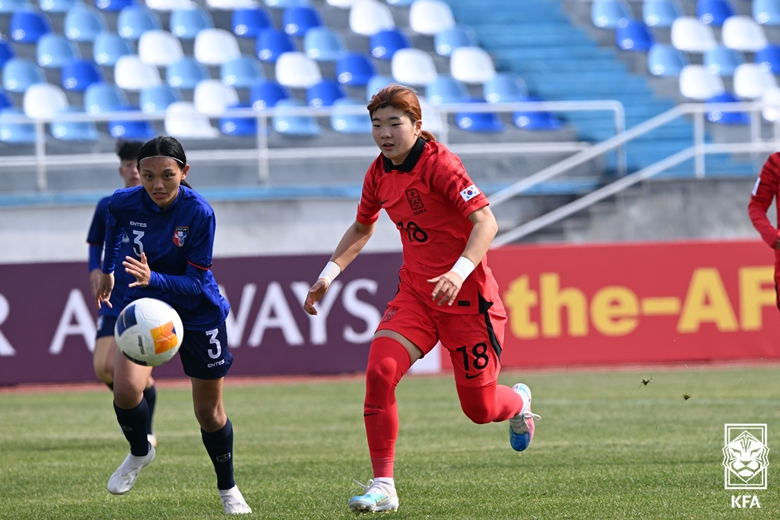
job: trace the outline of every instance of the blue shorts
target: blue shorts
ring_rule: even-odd
[[[229,350],[227,339],[226,323],[224,322],[215,329],[204,331],[197,331],[185,329],[184,339],[179,351],[180,359],[186,376],[207,380],[216,379],[226,376],[233,361],[233,357]]]
[[[117,320],[117,316],[99,315],[97,321],[97,326],[96,339],[109,336],[114,337],[114,332],[115,324]]]

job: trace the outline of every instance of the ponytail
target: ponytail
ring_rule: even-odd
[[[436,140],[435,136],[430,132],[426,130],[422,130],[421,135],[420,137],[427,142],[435,142]]]

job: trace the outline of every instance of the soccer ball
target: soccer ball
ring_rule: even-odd
[[[116,343],[120,351],[129,359],[137,364],[145,366],[158,366],[171,359],[177,352],[184,338],[184,331],[182,322],[178,314],[171,306],[164,302],[153,298],[142,298],[127,305],[121,312],[117,319],[114,332]]]

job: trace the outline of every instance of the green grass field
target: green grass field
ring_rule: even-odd
[[[508,446],[507,424],[473,425],[460,411],[451,377],[406,377],[397,390],[402,425],[397,449],[396,478],[401,507],[393,518],[501,519],[608,518],[780,518],[780,474],[775,471],[774,440],[780,432],[780,366],[753,368],[694,369],[633,371],[502,373],[502,383],[525,381],[534,391],[534,412],[542,415],[531,449],[519,455]],[[116,425],[108,391],[0,392],[0,519],[170,519],[223,518],[212,468],[203,447],[187,389],[162,386],[158,394],[156,429],[159,441],[156,461],[142,472],[133,490],[123,497],[111,496],[105,489],[107,479],[128,451]],[[284,519],[353,518],[345,503],[361,489],[351,479],[366,481],[371,475],[362,421],[363,382],[358,379],[226,386],[226,407],[236,430],[236,480],[257,518]],[[767,490],[738,492],[725,490],[722,452],[725,423],[767,423],[770,461]],[[732,509],[731,495],[758,495],[761,509]],[[641,380],[652,377],[653,383],[644,386]]]

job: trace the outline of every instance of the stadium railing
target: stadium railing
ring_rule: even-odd
[[[763,102],[729,102],[731,103],[683,104],[635,126],[611,138],[607,139],[523,179],[489,197],[492,207],[501,204],[543,182],[565,173],[575,167],[608,152],[622,148],[630,141],[680,118],[693,117],[694,125],[692,145],[656,163],[623,177],[572,202],[509,230],[502,230],[492,243],[492,247],[498,247],[514,242],[561,220],[606,198],[614,195],[641,181],[649,179],[686,161],[694,160],[694,177],[701,180],[706,174],[705,156],[713,154],[749,154],[755,157],[763,153],[780,151],[780,117],[772,123],[772,137],[762,138],[762,110],[777,111],[777,105]],[[712,112],[744,112],[750,115],[750,141],[731,143],[705,143],[705,115]]]

